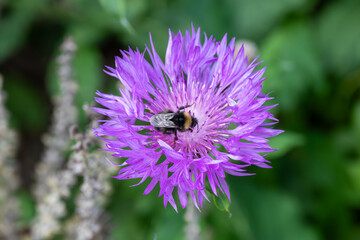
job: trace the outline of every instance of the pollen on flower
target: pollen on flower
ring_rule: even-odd
[[[242,46],[235,55],[235,38],[227,42],[227,34],[219,42],[205,34],[202,43],[200,39],[200,29],[193,29],[187,30],[183,36],[181,32],[175,34],[169,31],[169,39],[164,63],[156,52],[150,35],[150,47],[146,46],[144,54],[137,50],[121,51],[122,57],[115,57],[115,68],[107,67],[106,73],[120,80],[124,88],[119,88],[119,96],[97,92],[98,96],[95,100],[105,108],[93,108],[98,112],[108,117],[96,130],[96,135],[102,138],[106,145],[106,151],[112,152],[114,157],[127,158],[120,166],[119,173],[115,178],[120,179],[140,179],[139,185],[148,178],[152,179],[143,193],[148,195],[159,182],[160,194],[164,199],[165,206],[169,203],[177,210],[173,192],[176,187],[181,207],[186,208],[188,193],[198,210],[202,206],[204,198],[208,199],[205,192],[205,182],[209,183],[212,192],[217,196],[217,188],[230,198],[229,190],[225,179],[226,173],[238,176],[250,175],[243,169],[250,165],[269,167],[268,162],[261,153],[275,151],[267,144],[268,138],[276,135],[283,131],[270,128],[277,121],[269,111],[273,106],[263,106],[271,97],[261,92],[261,86],[265,69],[254,70],[260,63],[255,60],[249,64]],[[150,62],[144,59],[145,54],[149,54]],[[136,124],[140,122],[148,124]]]

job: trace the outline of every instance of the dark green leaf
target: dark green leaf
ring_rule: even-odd
[[[295,147],[303,145],[305,140],[303,136],[303,135],[300,134],[295,132],[289,131],[285,131],[285,132],[275,137],[270,139],[270,144],[274,149],[278,149],[277,151],[269,153],[269,157],[273,158],[277,158],[281,157],[287,153]]]
[[[31,84],[25,80],[17,77],[6,76],[7,79],[4,83],[4,88],[7,93],[7,105],[10,112],[10,117],[11,123],[17,127],[25,129],[31,131],[38,131],[42,130],[47,124],[49,117],[50,113],[47,105],[46,104],[47,100],[43,94]]]
[[[310,90],[318,92],[323,91],[323,75],[318,57],[315,50],[313,33],[308,23],[301,22],[295,22],[281,28],[273,33],[263,46],[261,56],[267,66],[267,70],[264,74],[270,77],[264,83],[263,91],[266,93],[272,91],[276,92],[271,95],[276,97],[276,100],[279,104],[279,108],[288,110],[296,107],[300,99],[306,96],[306,92]]]
[[[0,30],[0,62],[7,58],[8,56],[21,47],[22,43],[26,41],[26,35],[34,15],[31,11],[27,10],[20,10],[13,13],[13,14],[4,19],[1,19]]]
[[[84,126],[86,123],[86,118],[85,113],[82,109],[85,103],[90,103],[94,102],[94,96],[96,91],[100,86],[103,73],[102,71],[103,67],[101,62],[101,56],[97,49],[93,46],[83,46],[79,45],[75,57],[73,61],[74,71],[74,77],[78,84],[78,89],[77,98],[76,102],[79,110],[80,116],[79,120],[80,122],[80,126]]]
[[[118,16],[122,18],[123,17],[125,17],[126,11],[126,1],[124,0],[99,0],[100,3],[103,8],[110,13]]]
[[[18,193],[18,195],[19,199],[21,216],[20,219],[20,224],[26,226],[30,224],[35,215],[35,203],[31,196],[28,192],[22,191]]]
[[[233,16],[232,23],[239,33],[241,38],[258,38],[262,36],[274,26],[287,14],[292,11],[303,8],[307,1],[305,0],[292,0],[288,1],[278,0],[267,1],[257,0],[246,0],[242,1],[237,1],[235,4],[233,1],[229,1],[228,5],[230,10],[235,12],[231,15]]]
[[[320,239],[317,235],[309,226],[304,223],[304,220],[300,213],[300,208],[299,203],[293,198],[285,194],[272,190],[268,190],[247,182],[248,181],[237,181],[237,184],[231,184],[233,192],[233,218],[246,218],[249,224],[250,232],[248,231],[247,235],[254,235],[253,239],[267,239],[286,240],[290,239],[295,240],[311,240]]]
[[[343,74],[360,67],[360,47],[359,47],[360,31],[359,24],[360,20],[360,1],[337,1],[327,6],[325,11],[320,16],[317,34],[319,41],[319,46],[322,52],[324,67],[331,72],[336,72],[339,74]]]

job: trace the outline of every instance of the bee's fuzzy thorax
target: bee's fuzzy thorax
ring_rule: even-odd
[[[190,128],[192,124],[192,118],[189,113],[185,112],[183,113],[185,118],[184,129],[186,130]]]

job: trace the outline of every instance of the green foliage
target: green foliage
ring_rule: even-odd
[[[34,20],[36,13],[44,0],[36,0],[31,3],[26,0],[22,0],[11,6],[14,10],[6,16],[0,20],[0,63],[3,61],[19,48],[26,40],[26,35],[29,29],[30,25]]]
[[[273,32],[265,42],[262,48],[262,57],[267,65],[267,73],[269,80],[264,82],[264,92],[274,91],[277,101],[280,105],[278,109],[282,108],[286,110],[294,109],[300,100],[308,91],[324,91],[323,75],[318,56],[315,50],[315,41],[313,31],[308,22],[298,21],[289,23]]]
[[[358,24],[360,21],[360,15],[358,14],[360,10],[360,1],[343,1],[341,2],[335,2],[329,5],[320,16],[318,22],[317,33],[319,41],[319,46],[322,52],[324,68],[331,72],[339,75],[347,73],[357,68],[358,68],[360,60],[360,49],[359,45],[360,31]]]
[[[164,211],[156,220],[154,231],[157,236],[157,239],[169,239],[180,240],[184,239],[184,229],[183,231],[184,224],[182,218],[178,217],[182,215],[177,214],[173,211]],[[150,234],[150,238],[151,240],[151,236]]]
[[[102,70],[101,57],[99,51],[94,47],[83,46],[79,46],[75,57],[73,62],[74,70],[74,76],[78,83],[77,104],[80,114],[80,125],[85,127],[86,123],[86,118],[85,114],[82,110],[84,103],[92,103],[94,95],[97,89],[99,89],[100,85]]]
[[[7,93],[7,107],[11,112],[10,121],[12,126],[18,129],[25,129],[31,132],[41,131],[49,119],[49,113],[44,94],[40,90],[33,87],[30,83],[23,79],[18,76],[9,76],[9,80],[4,83],[4,87]]]
[[[277,158],[282,157],[296,147],[301,146],[304,144],[305,140],[303,135],[289,130],[290,131],[286,131],[275,138],[271,140],[270,144],[274,149],[278,149],[279,150],[271,153],[269,153],[269,157],[273,159]]]
[[[319,239],[317,235],[311,227],[305,224],[301,216],[299,202],[295,199],[286,194],[270,189],[266,189],[260,186],[252,184],[247,181],[241,180],[240,181],[232,178],[232,183],[236,180],[236,184],[232,184],[232,189],[234,193],[232,208],[233,218],[244,217],[247,221],[250,229],[245,239],[270,239],[285,240],[289,239],[300,240],[310,240]]]
[[[119,18],[125,17],[126,11],[126,1],[124,0],[99,0],[99,1],[104,9],[108,12],[118,16]]]
[[[35,203],[34,201],[28,192],[22,191],[18,193],[19,205],[21,215],[19,218],[19,225],[24,227],[28,226],[35,215]]]
[[[353,126],[356,136],[357,143],[358,142],[360,142],[360,101],[357,101],[354,106],[353,112],[352,115],[352,122]],[[360,147],[358,144],[358,149],[360,152]]]
[[[233,17],[231,23],[235,26],[232,26],[240,32],[240,37],[257,38],[261,37],[280,22],[285,16],[291,12],[300,11],[302,7],[306,6],[307,0],[291,0],[287,1],[279,0],[266,1],[258,0],[244,0],[242,1],[236,1],[236,4],[232,1],[228,1],[228,9],[231,9]]]

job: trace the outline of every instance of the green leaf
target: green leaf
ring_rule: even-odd
[[[352,199],[358,206],[360,203],[360,159],[358,159],[355,161],[350,163],[347,170],[348,170],[349,175],[352,187],[353,187],[351,197],[354,199]]]
[[[86,126],[86,119],[85,112],[82,110],[85,103],[90,103],[94,102],[94,98],[96,90],[99,89],[103,73],[102,71],[103,67],[100,53],[95,46],[83,46],[79,45],[75,56],[73,61],[74,73],[74,77],[78,84],[78,90],[76,102],[79,110],[79,121],[80,126]]]
[[[290,131],[285,131],[285,132],[271,139],[270,143],[271,147],[275,149],[280,149],[276,151],[269,153],[268,156],[272,158],[278,158],[283,156],[294,148],[303,145],[305,140],[303,135],[302,134]]]
[[[359,143],[360,141],[360,101],[359,101],[354,105],[353,114],[352,112],[352,117],[353,129],[356,135],[357,143]],[[360,145],[358,149],[360,153]]]
[[[182,214],[180,214],[176,213],[173,209],[167,209],[163,211],[161,211],[161,214],[156,220],[154,231],[154,233],[150,235],[156,234],[158,240],[159,239],[166,239],[183,240],[184,238],[184,227],[183,218]],[[173,208],[170,206],[168,206],[168,208]]]
[[[173,239],[170,237],[161,237],[168,233],[164,233],[167,229],[161,230],[162,227],[173,230],[173,224],[176,231],[182,231],[182,219],[169,205],[167,209],[164,208],[161,200],[153,190],[149,195],[145,196],[142,193],[145,189],[149,181],[134,188],[130,188],[129,185],[135,184],[140,180],[119,181],[112,179],[111,181],[113,185],[113,193],[109,200],[108,212],[111,217],[112,231],[112,235],[114,239],[153,239],[155,234],[158,236],[158,239]]]
[[[18,195],[20,206],[21,214],[20,221],[20,225],[28,226],[31,222],[35,215],[35,203],[31,196],[28,192],[24,191],[22,191],[18,193]]]
[[[273,91],[280,108],[285,110],[294,109],[297,105],[302,97],[305,97],[307,92],[310,90],[320,93],[324,90],[323,74],[319,60],[315,50],[316,48],[314,44],[313,32],[308,24],[304,22],[294,22],[283,27],[276,31],[269,37],[261,48],[262,52],[261,56],[267,66],[267,70],[265,74],[269,77],[263,84],[265,93]]]
[[[77,45],[84,46],[89,46],[97,44],[101,41],[104,36],[105,33],[103,29],[102,30],[100,26],[89,25],[88,23],[77,23],[79,24],[74,24],[69,30],[69,35],[73,37]]]
[[[25,129],[31,131],[38,131],[42,130],[47,124],[50,113],[47,104],[46,105],[47,100],[44,95],[29,82],[16,76],[3,76],[8,81],[4,81],[4,89],[7,94],[6,106],[7,105],[10,112],[10,119],[11,123],[15,125],[16,128],[20,128]]]
[[[130,23],[127,17],[128,15],[127,13],[129,8],[127,4],[126,0],[99,0],[104,9],[109,13],[117,17],[119,21],[123,28],[127,30],[128,33],[133,34],[136,32]]]
[[[8,7],[10,13],[4,17],[1,16],[0,23],[0,63],[3,61],[14,52],[19,49],[26,40],[27,34],[31,25],[33,21],[37,15],[38,10],[46,4],[46,0],[19,0],[17,1],[11,1]]]
[[[29,10],[25,9],[24,10],[20,9],[22,10],[15,11],[9,16],[6,18],[2,18],[0,23],[0,63],[9,56],[15,51],[20,48],[22,44],[26,41],[26,36],[30,25],[34,16],[33,12]]]
[[[120,17],[124,17],[126,13],[126,1],[124,0],[99,0],[101,5],[104,9],[110,13],[111,13]]]
[[[352,226],[351,210],[349,206],[350,200],[355,196],[353,187],[349,183],[349,178],[346,160],[339,149],[343,147],[336,144],[338,134],[335,135],[328,132],[321,132],[315,129],[311,129],[308,133],[304,132],[305,140],[305,145],[289,156],[285,161],[281,161],[282,167],[278,170],[282,170],[279,181],[283,189],[293,193],[297,198],[301,199],[302,210],[304,211],[304,215],[308,216],[316,222],[316,226],[321,229],[324,239],[345,239]],[[331,232],[324,231],[330,227],[333,228]]]
[[[248,239],[267,239],[286,240],[290,239],[295,240],[314,240],[319,238],[315,232],[309,226],[304,223],[303,217],[300,213],[300,208],[299,203],[293,198],[283,193],[273,190],[265,189],[245,181],[238,179],[231,184],[234,195],[232,199],[234,207],[232,209],[233,219],[241,218],[245,218],[245,222],[248,222],[249,226],[248,235],[253,237]],[[234,225],[234,228],[239,227]]]
[[[319,46],[322,52],[324,67],[331,72],[336,72],[342,75],[356,68],[359,68],[360,58],[360,46],[359,48],[360,30],[359,26],[360,18],[360,1],[335,1],[326,8],[324,12],[320,16],[318,26],[317,36],[319,40]]]
[[[274,26],[288,13],[297,9],[304,7],[307,1],[305,0],[291,0],[287,1],[279,0],[266,1],[260,0],[244,0],[242,1],[238,1],[235,3],[232,1],[228,2],[230,11],[234,11],[232,15],[232,23],[237,31],[242,34],[241,37],[252,38],[258,38],[262,36],[267,32]]]
[[[134,19],[140,15],[145,13],[146,12],[148,8],[153,6],[153,2],[150,2],[146,0],[128,0],[126,3],[126,16],[130,19]]]

